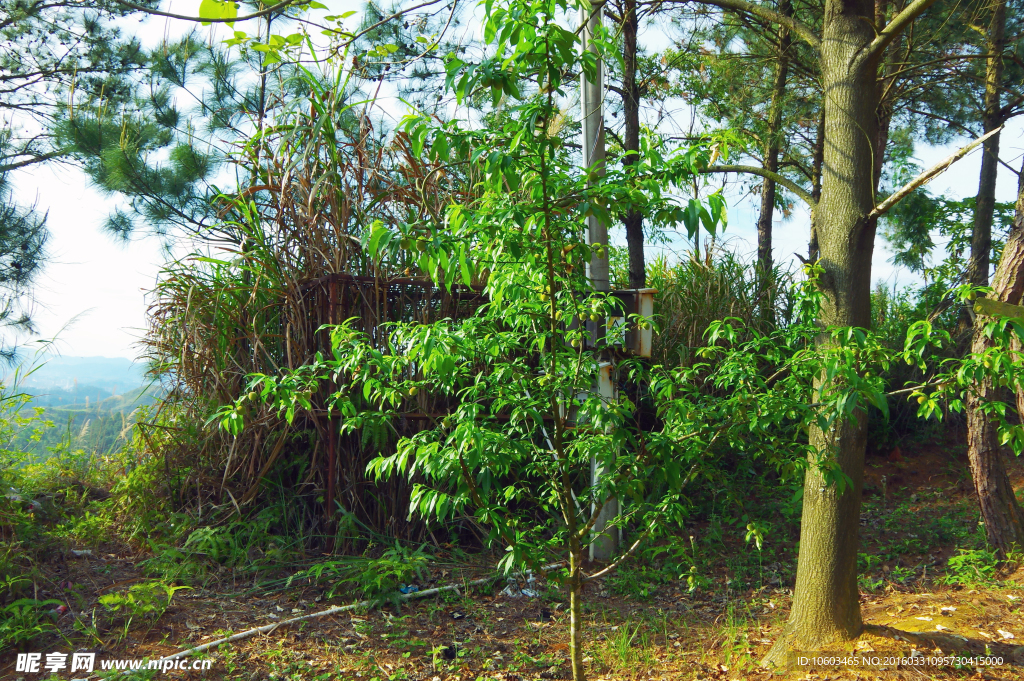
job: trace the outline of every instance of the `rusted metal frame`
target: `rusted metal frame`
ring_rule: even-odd
[[[328,450],[327,495],[325,509],[328,532],[332,535],[329,543],[332,551],[334,547],[334,525],[333,521],[335,500],[335,488],[337,472],[337,427],[336,418],[332,412],[328,418]],[[337,282],[332,280],[329,284],[328,308],[327,315],[328,323],[334,324],[334,316],[337,299]]]

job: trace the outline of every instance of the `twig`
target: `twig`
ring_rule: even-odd
[[[296,4],[297,0],[285,0],[257,12],[239,17],[231,18],[212,18],[206,17],[174,14],[146,7],[124,0],[116,0],[118,4],[147,14],[194,22],[211,23],[230,23],[241,22],[269,15],[285,10],[288,6]]]
[[[161,660],[174,660],[205,651],[223,644],[242,640],[259,634],[270,633],[282,626],[287,626],[298,622],[320,618],[365,607],[371,607],[377,601],[365,600],[344,606],[338,606],[322,611],[292,618],[275,623],[255,628],[175,653],[171,655],[161,658]],[[476,586],[488,583],[496,579],[498,574],[464,583],[433,588],[408,594],[400,594],[398,598],[404,601],[436,595],[444,592],[455,591],[462,587]],[[541,570],[547,572],[563,565],[564,561],[542,566]]]

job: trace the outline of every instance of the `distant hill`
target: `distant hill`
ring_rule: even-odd
[[[91,385],[106,391],[107,396],[124,393],[146,384],[145,367],[142,363],[125,358],[87,357],[55,357],[48,360],[29,375],[23,379],[22,386],[26,391],[36,395],[41,390],[61,390],[74,392],[77,386]]]
[[[133,422],[137,408],[154,404],[161,396],[161,386],[150,381],[142,364],[125,358],[85,357],[61,357],[51,359],[21,380],[20,391],[33,396],[26,408],[45,407],[42,418],[53,422],[55,427],[45,431],[40,441],[30,441],[20,432],[13,445],[27,451],[45,456],[50,449],[63,443],[71,448],[103,453],[119,449],[129,432],[126,428]]]
[[[124,358],[85,357],[53,357],[20,379],[20,391],[33,396],[32,406],[71,406],[94,407],[101,405],[101,410],[116,411],[134,408],[142,394],[140,390],[149,384],[143,363]],[[13,377],[10,373],[4,380],[7,385],[11,384]]]

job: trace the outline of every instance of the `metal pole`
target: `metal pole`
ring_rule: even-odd
[[[581,74],[581,115],[583,135],[583,164],[592,173],[591,177],[602,177],[605,172],[605,140],[603,120],[603,62],[598,60],[597,71],[593,80],[588,79],[586,73]],[[593,215],[587,218],[588,244],[602,246],[600,256],[595,252],[587,266],[587,273],[595,291],[609,292],[608,230],[606,224]],[[618,549],[618,528],[606,529],[609,522],[618,515],[618,499],[607,499],[594,527],[593,539],[589,548],[590,560],[610,560]],[[590,40],[600,27],[604,3],[595,4],[592,10],[581,9],[582,37],[583,49],[596,51]],[[604,399],[613,398],[610,364],[602,364],[600,385],[595,387]],[[591,459],[592,485],[596,485],[600,479],[602,472],[595,457]],[[603,329],[598,327],[595,337],[600,337]]]

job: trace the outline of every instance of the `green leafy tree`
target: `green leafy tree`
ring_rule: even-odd
[[[378,432],[415,407],[420,391],[443,395],[454,403],[450,415],[438,415],[420,433],[401,439],[397,452],[370,463],[370,471],[382,476],[408,475],[415,484],[412,512],[440,520],[471,511],[490,531],[489,539],[507,553],[501,564],[538,567],[548,556],[562,554],[569,566],[557,576],[569,593],[573,677],[583,680],[581,609],[583,585],[613,569],[653,535],[683,518],[683,486],[700,474],[707,452],[719,444],[763,455],[789,475],[806,475],[803,570],[809,560],[818,574],[800,579],[801,606],[840,605],[840,611],[820,610],[816,617],[857,618],[854,636],[860,631],[856,594],[837,593],[855,573],[841,560],[827,560],[826,549],[839,559],[852,549],[843,532],[860,491],[855,444],[841,440],[862,425],[867,404],[886,410],[881,374],[895,357],[918,363],[933,340],[929,325],[917,328],[903,354],[886,348],[869,333],[846,322],[859,318],[844,307],[857,292],[842,269],[818,269],[802,289],[797,322],[768,336],[728,320],[711,325],[702,357],[710,361],[672,370],[624,360],[617,369],[632,383],[650,386],[660,426],[643,432],[626,426],[637,408],[625,395],[595,390],[623,331],[642,331],[652,320],[630,315],[621,326],[600,323],[617,315],[615,300],[593,289],[583,267],[596,250],[583,242],[585,218],[592,213],[608,220],[608,207],[642,210],[657,223],[714,229],[722,217],[722,202],[676,204],[669,189],[693,182],[711,161],[708,144],[668,153],[664,144],[650,144],[637,164],[611,169],[599,182],[580,171],[564,148],[559,101],[567,65],[593,70],[598,54],[579,51],[575,33],[558,25],[560,5],[540,0],[489,8],[484,34],[495,52],[488,60],[470,65],[453,55],[448,61],[448,82],[459,101],[482,91],[496,104],[508,96],[510,115],[475,131],[456,121],[438,124],[428,116],[410,115],[402,126],[415,154],[450,164],[472,164],[479,194],[449,206],[441,218],[414,225],[374,223],[366,232],[366,252],[386,270],[416,242],[417,266],[445,288],[484,280],[488,303],[470,318],[426,324],[391,324],[383,344],[344,324],[332,328],[332,357],[277,375],[251,375],[246,394],[214,416],[231,433],[242,429],[248,402],[268,404],[289,420],[312,406],[311,396],[327,384],[329,406],[341,415],[342,430]],[[635,532],[626,550],[606,568],[587,575],[583,557],[606,498],[627,500],[608,526]],[[800,619],[782,642],[836,640],[836,630],[808,632]],[[830,257],[843,247],[834,233],[822,231],[823,254]],[[823,184],[823,200],[842,188],[834,176]],[[862,147],[860,159],[871,179],[871,154]],[[594,482],[589,473],[592,459],[604,473]],[[852,96],[856,86],[833,74]],[[854,209],[835,198],[836,208]]]
[[[417,114],[407,118],[402,127],[414,154],[454,165],[472,164],[480,193],[470,202],[451,204],[436,224],[373,225],[366,236],[366,251],[382,264],[407,255],[410,242],[417,242],[417,267],[447,288],[484,278],[489,302],[484,311],[460,322],[388,325],[386,348],[344,324],[332,330],[333,360],[321,360],[278,377],[256,375],[241,402],[219,413],[222,425],[237,432],[248,400],[269,402],[289,420],[311,405],[311,394],[326,380],[332,393],[328,403],[342,415],[342,431],[383,428],[425,389],[456,401],[452,414],[416,436],[402,440],[395,455],[374,460],[370,468],[376,475],[414,475],[413,512],[441,520],[470,511],[491,529],[491,540],[508,551],[501,566],[537,566],[553,552],[565,554],[569,565],[560,577],[570,594],[573,676],[584,679],[580,608],[583,586],[631,555],[644,540],[680,518],[682,486],[695,475],[702,446],[716,435],[703,426],[691,433],[675,425],[650,434],[623,427],[635,409],[627,398],[593,391],[603,370],[601,359],[622,338],[613,326],[592,346],[585,321],[615,317],[616,299],[591,290],[584,265],[593,252],[582,240],[584,219],[591,212],[608,219],[610,205],[642,209],[660,224],[680,222],[713,230],[723,217],[723,202],[676,204],[667,189],[694,180],[696,168],[708,162],[707,148],[683,149],[670,155],[662,143],[645,148],[644,163],[609,172],[604,181],[592,184],[564,146],[560,103],[565,97],[563,74],[572,67],[595,69],[597,56],[589,52],[581,59],[577,34],[559,24],[561,4],[539,0],[489,8],[484,33],[494,52],[480,64],[468,64],[452,54],[446,65],[448,84],[460,102],[483,90],[495,104],[506,96],[508,113],[479,130]],[[583,573],[584,554],[603,503],[609,496],[631,501],[613,520],[612,528],[639,527],[633,546],[606,570],[590,575]],[[640,382],[656,380],[642,363],[626,363],[618,370]],[[592,458],[607,472],[596,486],[587,482]],[[631,332],[649,328],[652,320],[632,317],[625,321]],[[524,504],[539,510],[541,519],[518,511]]]

